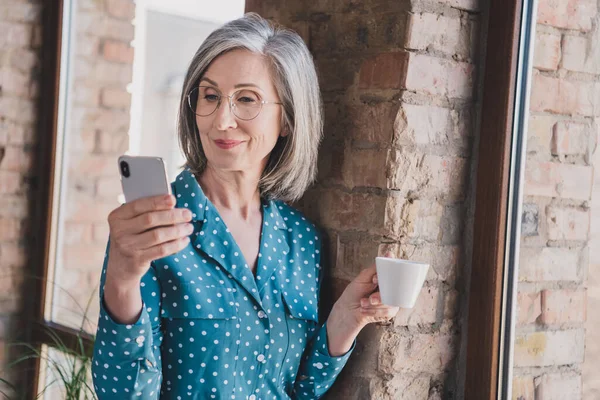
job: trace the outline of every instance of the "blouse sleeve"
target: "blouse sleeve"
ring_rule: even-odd
[[[110,242],[108,242],[100,283],[100,311],[92,361],[92,377],[95,390],[99,400],[112,399],[159,399],[162,380],[161,351],[162,335],[160,312],[161,304],[161,289],[153,263],[141,280],[140,287],[143,304],[141,314],[136,322],[132,324],[121,324],[116,322],[105,307],[104,298],[104,289]]]
[[[333,384],[341,371],[346,364],[356,344],[356,339],[353,343],[350,349],[346,354],[335,357],[330,355],[327,334],[327,321],[317,328],[316,332],[308,343],[303,355],[299,370],[294,386],[294,399],[317,399],[323,396]],[[320,250],[316,258],[317,267],[319,270],[319,280],[317,286],[318,297],[320,298],[320,291],[323,273],[323,269],[320,264]],[[319,239],[319,244],[323,241]]]

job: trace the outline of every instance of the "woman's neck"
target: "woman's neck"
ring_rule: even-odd
[[[260,212],[261,201],[258,186],[260,175],[236,171],[237,172],[225,172],[214,169],[207,166],[198,179],[203,191],[208,198],[219,210],[224,211],[232,212],[238,215],[245,220],[249,220],[257,211]]]

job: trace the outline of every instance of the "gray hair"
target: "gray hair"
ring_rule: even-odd
[[[269,60],[274,77],[274,85],[282,103],[282,129],[289,134],[284,137],[280,136],[270,156],[259,182],[259,189],[262,197],[287,201],[294,201],[300,198],[316,177],[318,148],[323,134],[322,105],[317,75],[312,56],[300,36],[294,32],[273,24],[255,13],[247,13],[243,17],[229,22],[211,33],[196,52],[189,66],[183,85],[178,118],[178,130],[179,142],[186,159],[185,166],[198,175],[205,169],[207,161],[200,139],[194,115],[187,103],[187,94],[198,85],[200,80],[213,60],[226,52],[237,49],[245,49],[264,56]]]

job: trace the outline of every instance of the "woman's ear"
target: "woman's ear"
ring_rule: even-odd
[[[289,129],[285,126],[284,126],[281,131],[280,133],[280,137],[285,137],[289,135]]]

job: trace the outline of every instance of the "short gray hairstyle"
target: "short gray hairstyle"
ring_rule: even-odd
[[[289,134],[284,137],[280,136],[271,154],[265,169],[259,182],[259,189],[263,198],[287,201],[294,201],[300,198],[316,177],[318,150],[323,134],[322,105],[318,80],[313,58],[302,39],[297,33],[274,24],[254,13],[247,13],[243,17],[229,22],[211,33],[202,44],[192,59],[184,80],[178,116],[178,130],[179,142],[186,159],[185,166],[198,175],[205,169],[207,161],[200,139],[195,120],[195,115],[190,109],[187,103],[187,94],[195,87],[199,85],[200,80],[213,60],[226,52],[238,49],[245,49],[264,56],[269,60],[274,78],[274,85],[282,103],[282,129]]]

